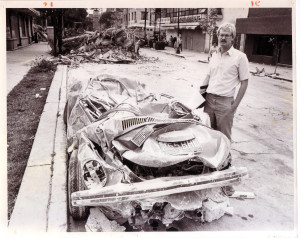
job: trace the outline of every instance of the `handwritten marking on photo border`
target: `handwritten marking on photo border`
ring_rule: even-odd
[[[48,2],[43,2],[43,5],[46,7],[48,4]],[[50,2],[50,6],[53,7],[54,6],[53,2]]]
[[[251,1],[251,6],[254,6],[259,7],[261,3],[261,1]]]

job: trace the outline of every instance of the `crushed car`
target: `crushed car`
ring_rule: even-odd
[[[247,177],[248,173],[245,167],[234,167],[228,165],[231,158],[229,141],[225,135],[218,131],[211,129],[208,116],[200,109],[193,110],[183,103],[168,95],[149,93],[141,83],[132,79],[103,74],[84,83],[80,80],[70,88],[64,114],[64,118],[67,125],[67,140],[69,157],[68,182],[69,208],[70,213],[74,219],[86,219],[89,214],[89,208],[96,207],[110,220],[115,221],[121,224],[127,223],[134,229],[142,229],[144,225],[158,221],[167,226],[186,217],[201,222],[210,222],[223,216],[230,205],[228,196],[223,192],[222,187],[240,183],[242,179]]]

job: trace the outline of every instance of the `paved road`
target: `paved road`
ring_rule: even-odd
[[[236,113],[233,129],[232,155],[234,159],[233,164],[237,166],[246,166],[249,171],[249,179],[244,181],[241,185],[237,186],[235,190],[253,192],[257,195],[255,199],[243,200],[230,199],[230,203],[234,208],[234,216],[225,216],[218,220],[203,225],[187,219],[175,223],[174,225],[178,230],[191,231],[220,231],[224,230],[239,231],[256,230],[260,231],[271,230],[292,230],[294,226],[294,171],[293,146],[293,96],[292,83],[273,79],[266,77],[259,77],[253,76],[250,81],[246,95]],[[207,71],[207,64],[196,62],[193,57],[185,59],[168,55],[147,49],[141,49],[142,54],[153,57],[159,57],[159,62],[153,63],[130,65],[97,65],[86,64],[77,69],[69,70],[69,84],[77,79],[81,80],[96,76],[101,73],[109,73],[135,78],[145,83],[154,92],[164,92],[176,96],[182,100],[188,100],[193,92],[197,91]],[[75,223],[71,219],[70,231],[84,231],[84,222]]]

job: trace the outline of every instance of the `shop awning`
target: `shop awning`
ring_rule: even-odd
[[[242,18],[238,18],[236,21],[236,27],[237,33],[246,34],[257,34],[278,35],[292,35],[292,21],[291,16],[287,16],[283,15],[285,16],[276,16],[260,17]]]
[[[39,17],[40,16],[40,12],[38,10],[31,8],[16,8],[12,9],[8,9],[11,11],[20,12],[25,14],[28,15],[35,17]]]
[[[198,25],[199,27],[199,23],[195,24],[184,23],[180,23],[179,26],[180,29],[195,29]],[[161,25],[161,29],[176,29],[178,28],[178,24],[176,23],[172,23],[168,24],[163,24]]]

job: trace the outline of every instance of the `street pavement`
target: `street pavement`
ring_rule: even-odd
[[[276,67],[272,65],[261,64],[259,63],[249,62],[249,68],[250,72],[256,72],[256,67],[260,70],[264,69],[266,74],[271,74],[275,73],[275,67],[278,79],[282,79],[288,81],[293,81],[293,69],[288,67],[280,66]],[[171,48],[173,47],[165,47],[165,50],[160,51],[160,52],[173,55],[175,56],[184,58],[191,61],[206,63],[208,64],[208,54],[203,52],[199,52],[186,49],[184,49],[178,54],[175,53],[175,49]]]
[[[29,46],[18,49],[14,51],[8,51],[6,52],[7,60],[7,77],[6,81],[7,89],[7,94],[20,82],[27,73],[31,67],[32,62],[36,57],[45,56],[45,57],[49,56],[50,47],[49,47],[47,42],[38,42],[40,43],[33,44]]]

